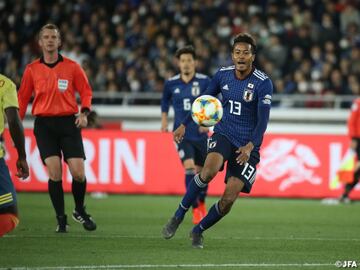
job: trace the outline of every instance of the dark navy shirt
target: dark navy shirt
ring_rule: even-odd
[[[208,94],[214,96],[221,94],[224,112],[221,120],[214,128],[214,132],[219,133],[227,137],[229,141],[237,147],[244,146],[250,141],[254,144],[254,150],[258,151],[261,145],[263,139],[263,135],[266,129],[269,118],[273,90],[273,86],[271,81],[266,74],[255,68],[245,79],[241,80],[236,77],[235,72],[235,66],[222,67],[214,76],[210,83],[208,88],[204,94]],[[183,123],[187,125],[189,122],[188,117]]]
[[[183,119],[188,115],[191,109],[191,106],[196,97],[203,94],[203,93],[208,87],[210,81],[209,77],[204,74],[196,73],[194,77],[187,84],[182,80],[179,74],[169,79],[165,83],[161,104],[161,111],[168,113],[170,105],[172,105],[175,113],[174,118],[174,124],[173,128],[174,130],[181,124]],[[207,133],[199,133],[199,126],[195,122],[191,121],[187,125],[186,131],[183,139],[194,140],[199,140],[207,137]]]

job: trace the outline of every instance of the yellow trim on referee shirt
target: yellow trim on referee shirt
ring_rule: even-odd
[[[12,202],[13,201],[13,197],[11,192],[0,196],[0,205],[2,205],[6,203]]]

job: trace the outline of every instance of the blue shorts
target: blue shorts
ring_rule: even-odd
[[[8,208],[9,206],[16,205],[16,196],[15,189],[10,176],[8,167],[7,166],[5,162],[4,158],[0,158],[0,211],[1,213],[1,209]]]
[[[182,143],[177,143],[177,150],[180,158],[182,162],[183,162],[188,159],[193,159],[195,164],[198,166],[203,166],[206,158],[207,150],[207,138],[205,138],[197,141],[187,140],[185,139],[180,142]]]
[[[259,152],[253,150],[248,161],[246,164],[240,165],[236,162],[236,159],[239,154],[235,152],[239,147],[234,146],[226,137],[220,134],[214,133],[210,139],[208,145],[208,153],[215,152],[220,154],[224,157],[224,162],[227,161],[227,166],[225,180],[225,184],[228,178],[233,176],[240,179],[245,184],[243,190],[240,192],[246,193],[250,193],[252,186],[255,181],[256,175],[256,166],[260,160]]]

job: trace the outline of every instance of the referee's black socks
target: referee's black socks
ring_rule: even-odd
[[[55,181],[51,179],[49,179],[48,184],[48,189],[51,200],[57,216],[63,216],[65,215],[64,208],[64,194],[62,185],[62,181]]]
[[[84,201],[86,190],[86,178],[85,180],[81,182],[74,179],[73,178],[72,185],[72,191],[75,203],[75,210],[80,213],[83,212],[84,208]]]

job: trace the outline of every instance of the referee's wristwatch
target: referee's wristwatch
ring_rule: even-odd
[[[81,113],[85,114],[87,117],[90,113],[90,109],[85,107],[81,109]]]

